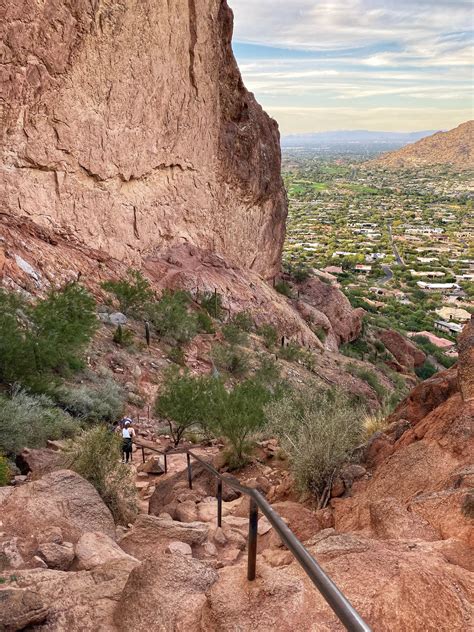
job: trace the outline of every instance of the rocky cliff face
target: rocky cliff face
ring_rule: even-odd
[[[286,200],[280,174],[279,134],[276,123],[267,116],[244,86],[231,50],[232,14],[225,0],[5,0],[2,4],[0,71],[4,89],[2,119],[2,154],[0,186],[1,213],[25,216],[42,226],[74,236],[77,240],[127,262],[139,263],[165,246],[188,243],[224,256],[227,262],[269,278],[278,272],[286,212]]]

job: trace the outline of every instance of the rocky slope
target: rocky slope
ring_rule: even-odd
[[[385,154],[375,160],[368,163],[370,165],[392,168],[417,167],[442,164],[451,165],[459,169],[474,169],[474,120],[470,120],[447,132],[439,132],[431,136],[422,139],[399,150]]]
[[[140,262],[164,246],[188,243],[224,256],[229,263],[271,278],[279,269],[286,211],[286,199],[280,174],[280,151],[277,124],[267,116],[244,86],[231,50],[232,14],[225,0],[166,0],[72,1],[48,0],[40,3],[10,0],[2,3],[0,65],[4,90],[2,116],[0,197],[2,214],[27,217],[41,226],[63,231],[92,247],[129,262]]]
[[[112,518],[91,486],[71,472],[60,470],[14,488],[0,490],[2,529],[0,540],[0,626],[7,630],[70,631],[96,629],[127,632],[147,628],[169,631],[295,630],[332,632],[343,629],[307,577],[283,546],[266,519],[260,517],[256,581],[246,581],[246,547],[248,501],[231,494],[224,499],[222,528],[216,528],[215,484],[198,465],[193,467],[193,490],[188,489],[183,454],[168,458],[173,470],[163,479],[152,481],[151,515],[142,514],[131,528],[113,530]],[[470,630],[472,621],[473,574],[472,424],[474,420],[472,379],[474,322],[466,327],[460,341],[460,365],[419,385],[393,414],[386,432],[376,434],[363,450],[363,465],[348,465],[341,473],[343,480],[334,482],[331,506],[318,512],[290,500],[281,500],[291,490],[291,483],[272,461],[254,466],[252,478],[244,478],[244,484],[258,486],[375,631]],[[18,531],[20,510],[28,516]]]

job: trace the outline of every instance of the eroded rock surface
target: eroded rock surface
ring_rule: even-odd
[[[281,178],[278,128],[245,89],[231,49],[232,14],[225,0],[157,0],[104,2],[47,0],[38,4],[25,0],[7,0],[3,5],[1,27],[4,96],[0,198],[4,214],[29,217],[42,226],[60,228],[84,242],[118,258],[138,262],[161,246],[186,242],[224,255],[229,262],[269,277],[278,272],[286,212],[286,199]]]

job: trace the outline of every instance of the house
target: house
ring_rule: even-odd
[[[355,269],[356,272],[359,273],[364,274],[368,274],[371,272],[372,268],[372,266],[370,265],[356,264]]]
[[[462,326],[458,324],[451,322],[444,321],[438,320],[440,321],[435,321],[434,326],[435,328],[440,330],[451,335],[455,335],[462,332]]]
[[[440,271],[420,271],[410,270],[412,277],[416,277],[437,278],[445,276],[445,273]]]
[[[467,322],[471,319],[471,314],[467,310],[457,307],[443,307],[434,311],[445,321],[457,321],[462,323]]]
[[[418,281],[417,285],[420,289],[430,291],[441,292],[443,293],[461,289],[459,285],[455,283],[427,283],[422,281]]]
[[[451,341],[444,338],[441,338],[430,332],[426,331],[419,332],[409,332],[407,336],[411,338],[417,336],[421,336],[426,338],[433,344],[439,348],[445,350],[451,349],[454,347],[455,343]]]

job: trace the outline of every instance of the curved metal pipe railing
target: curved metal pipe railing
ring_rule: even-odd
[[[302,544],[276,511],[271,506],[266,499],[258,490],[244,486],[235,477],[218,472],[214,467],[190,450],[185,448],[177,449],[166,452],[149,446],[142,445],[138,441],[133,442],[142,450],[143,461],[145,461],[145,448],[163,455],[167,473],[167,457],[173,454],[186,454],[187,464],[188,485],[192,490],[192,470],[191,457],[197,461],[217,479],[217,500],[218,504],[217,521],[218,526],[222,526],[222,488],[223,484],[227,485],[237,491],[250,497],[248,552],[248,561],[247,576],[250,581],[255,580],[256,574],[258,510],[266,517],[282,541],[295,558],[341,622],[349,632],[371,632],[371,628],[362,618],[349,601]]]

